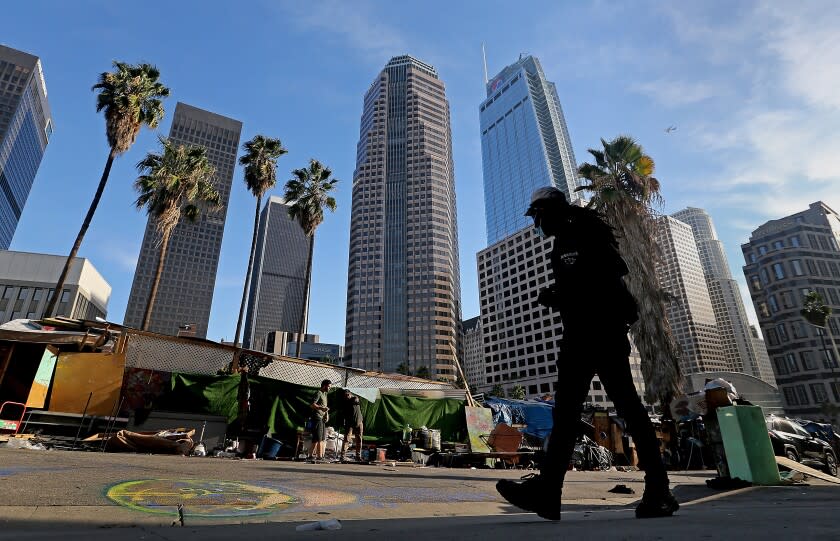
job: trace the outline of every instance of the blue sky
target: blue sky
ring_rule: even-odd
[[[451,108],[460,241],[463,317],[479,314],[475,255],[485,244],[478,105],[484,96],[481,42],[485,42],[491,76],[524,52],[539,56],[548,78],[557,84],[578,163],[586,160],[586,149],[618,134],[633,134],[655,160],[668,214],[689,205],[706,209],[714,219],[735,276],[743,286],[741,244],[760,223],[800,210],[819,198],[837,210],[840,151],[836,130],[840,123],[840,4],[828,1],[769,6],[751,2],[668,3],[664,2],[429,2],[417,4],[384,1],[230,2],[210,0],[151,6],[118,2],[14,2],[4,6],[2,43],[41,56],[56,128],[12,244],[12,249],[63,254],[69,250],[98,181],[107,153],[103,118],[95,112],[91,85],[113,60],[156,63],[172,92],[168,112],[178,100],[243,121],[243,142],[258,133],[280,138],[290,152],[280,159],[278,176],[283,182],[312,156],[329,165],[340,182],[337,213],[327,216],[316,236],[310,330],[328,342],[343,343],[352,176],[364,91],[391,56],[408,53],[436,66],[446,86]],[[113,286],[108,318],[121,323],[147,218],[133,208],[134,164],[155,147],[155,133],[145,129],[132,149],[115,163],[106,192],[81,250]],[[251,238],[253,201],[236,170],[207,338],[232,339]],[[172,117],[166,117],[158,131],[167,134]],[[672,124],[679,128],[668,135],[663,131]]]

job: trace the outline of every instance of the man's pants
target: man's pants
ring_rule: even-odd
[[[634,385],[629,364],[630,345],[623,325],[609,328],[601,324],[598,329],[588,329],[576,332],[572,329],[565,330],[558,367],[559,380],[555,395],[555,405],[553,413],[553,427],[548,446],[546,463],[542,466],[542,473],[551,481],[562,483],[573,452],[578,432],[583,403],[586,400],[593,375],[598,374],[609,398],[615,405],[617,413],[626,423],[627,430],[633,438],[639,458],[640,466],[645,472],[646,489],[661,490],[667,488],[668,480],[653,426]]]

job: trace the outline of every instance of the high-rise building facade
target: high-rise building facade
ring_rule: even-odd
[[[684,374],[712,371],[732,371],[725,356],[708,287],[691,226],[669,216],[663,216],[657,220],[657,240],[662,256],[657,269],[662,287],[673,297],[667,306],[667,316],[676,340],[681,348],[681,368]]]
[[[840,368],[828,335],[807,322],[800,313],[805,295],[815,290],[833,310],[828,327],[835,339],[840,338],[840,215],[822,202],[814,202],[806,210],[780,219],[769,221],[753,231],[748,242],[741,246],[746,264],[743,268],[767,347],[786,413],[820,419],[823,415],[823,403],[840,404],[840,387],[836,382],[840,375]]]
[[[477,258],[479,278],[481,345],[481,363],[472,368],[470,372],[480,374],[473,388],[478,392],[490,392],[497,383],[509,393],[516,385],[525,388],[527,398],[537,398],[556,391],[565,363],[587,362],[586,359],[563,359],[561,355],[562,321],[560,315],[535,303],[540,290],[553,284],[550,258],[553,240],[539,238],[532,228],[526,228],[479,252]],[[606,408],[614,407],[597,375],[591,383],[587,401]],[[633,346],[629,362],[635,385],[640,395],[645,392],[638,351]]]
[[[177,225],[170,239],[163,272],[151,318],[150,331],[176,336],[180,326],[191,325],[197,337],[206,337],[224,228],[242,124],[238,121],[179,102],[176,107],[169,135],[170,140],[179,144],[205,147],[209,160],[216,169],[212,183],[222,199],[218,210],[203,209],[197,221],[193,223],[183,220]],[[158,238],[153,220],[148,219],[124,320],[125,326],[140,327],[158,262]]]
[[[467,382],[471,390],[475,389],[483,382],[484,376],[483,348],[482,346],[480,316],[478,316],[462,321],[462,333],[463,355],[461,359],[462,368],[464,372]]]
[[[487,98],[480,104],[479,113],[481,134],[487,241],[489,246],[530,225],[530,219],[523,215],[530,202],[530,195],[537,187],[554,186],[564,192],[571,202],[579,198],[574,190],[578,185],[575,157],[555,84],[546,79],[538,59],[528,54],[505,68],[486,85]]]
[[[759,350],[764,347],[763,342],[754,339],[744,307],[739,286],[732,276],[724,248],[718,237],[711,218],[703,209],[689,207],[671,215],[691,227],[708,287],[717,326],[727,362],[734,371],[746,373],[775,386],[775,379],[765,351],[763,356]]]
[[[351,366],[393,373],[401,363],[407,363],[413,374],[425,366],[433,378],[454,379],[461,316],[457,226],[449,108],[444,86],[434,67],[409,56],[399,56],[391,59],[365,94],[353,186],[348,281],[345,360]]]
[[[7,249],[10,245],[53,129],[46,87],[40,59],[30,54],[0,45],[0,249]]]
[[[66,260],[67,256],[0,250],[0,324],[17,319],[39,319],[43,317],[46,306],[54,293],[54,289]],[[72,318],[93,320],[97,317],[105,318],[112,288],[99,273],[88,259],[75,258],[63,290],[56,306],[55,314]]]
[[[267,351],[266,337],[269,332],[277,331],[296,332],[300,329],[304,315],[306,296],[306,270],[309,248],[314,239],[306,236],[298,223],[289,216],[289,207],[281,197],[271,196],[261,214],[254,263],[251,276],[249,298],[246,316],[243,344],[246,348]]]

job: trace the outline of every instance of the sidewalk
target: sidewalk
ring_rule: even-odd
[[[470,523],[463,517],[476,517],[487,528],[496,521],[523,521],[540,529],[541,519],[511,507],[498,496],[493,485],[500,478],[517,478],[526,472],[519,470],[482,470],[301,463],[99,453],[0,449],[0,521],[4,526],[0,538],[13,532],[47,535],[50,529],[73,530],[137,526],[141,528],[168,527],[177,515],[176,504],[184,503],[186,526],[206,533],[209,525],[305,522],[333,518],[348,521],[395,519],[430,525],[424,518],[457,518],[456,523]],[[564,490],[563,524],[597,517],[610,520],[629,520],[643,488],[642,472],[612,472],[569,472]],[[727,499],[749,501],[774,489],[808,493],[818,490],[840,497],[840,490],[811,481],[811,486],[780,489],[751,488],[732,492],[713,491],[705,486],[705,480],[713,476],[712,472],[678,472],[671,475],[675,494],[682,504],[681,515],[724,504]],[[633,496],[607,492],[617,484],[624,484],[637,491]],[[292,531],[290,523],[282,531]]]

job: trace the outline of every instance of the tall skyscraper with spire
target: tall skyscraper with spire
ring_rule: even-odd
[[[443,83],[434,67],[410,56],[393,57],[373,82],[365,95],[353,182],[346,325],[345,362],[364,369],[394,372],[404,363],[411,373],[454,380],[461,314],[457,224],[449,107]]]
[[[723,245],[719,240],[711,218],[703,209],[689,207],[671,215],[691,227],[708,287],[717,326],[727,362],[735,371],[743,372],[775,385],[775,381],[763,341],[754,336],[751,331],[738,284],[732,277]]]
[[[555,186],[566,194],[571,202],[580,198],[574,189],[578,186],[577,167],[568,131],[555,84],[547,80],[538,59],[528,54],[505,68],[486,84],[487,98],[480,104],[479,111],[481,135],[487,240],[489,246],[531,225],[530,220],[522,215],[529,205],[531,193],[538,187]]]
[[[206,148],[210,163],[217,169],[212,182],[221,197],[220,210],[203,211],[195,223],[183,221],[177,225],[170,239],[164,269],[151,319],[149,331],[176,335],[181,327],[188,325],[196,337],[206,337],[231,187],[242,125],[239,121],[178,102],[173,116],[169,138],[178,144],[197,145]],[[140,327],[158,262],[158,238],[153,221],[148,219],[123,324],[132,327]]]
[[[30,54],[0,45],[0,249],[8,249],[10,245],[53,129],[46,87],[40,59]]]

